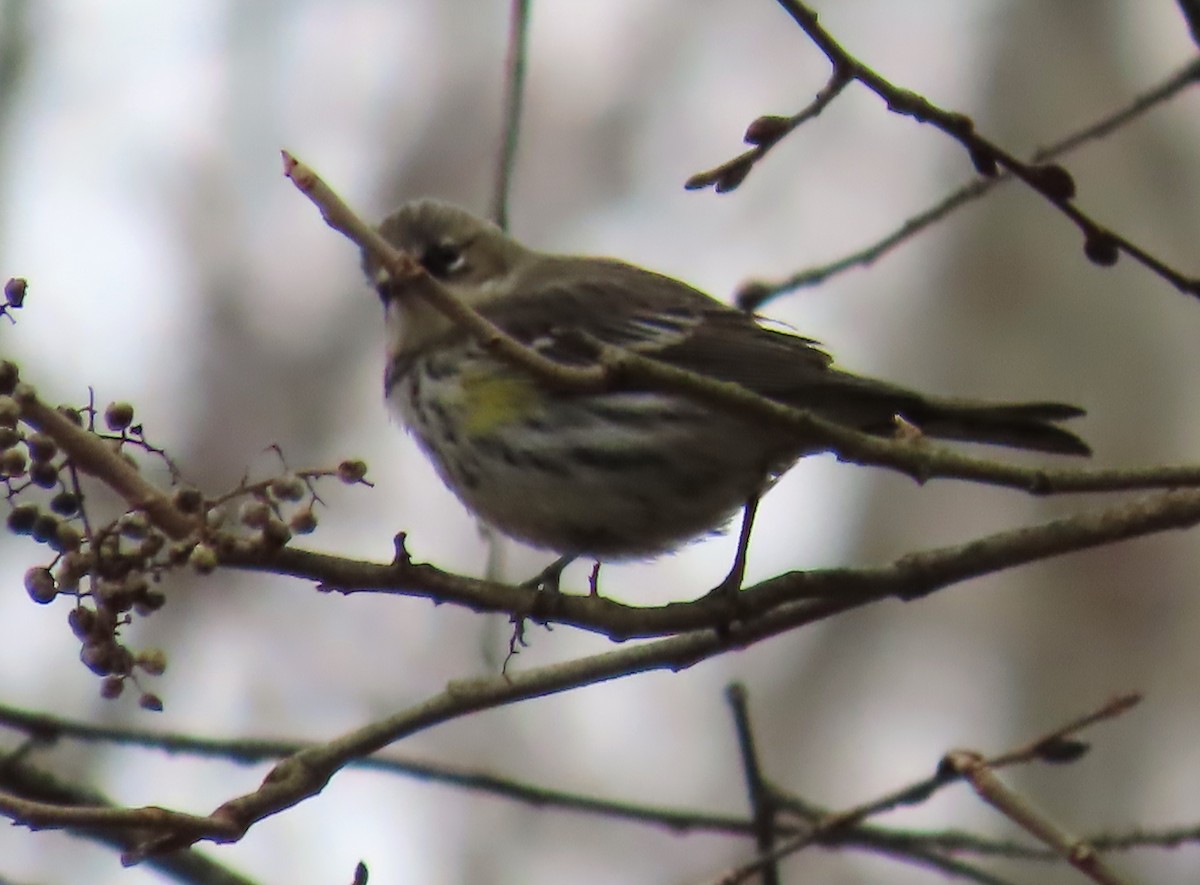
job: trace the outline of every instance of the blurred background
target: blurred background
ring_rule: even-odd
[[[365,457],[375,489],[326,486],[322,528],[304,546],[383,560],[401,528],[416,559],[480,576],[488,553],[475,525],[382,407],[379,303],[359,277],[355,252],[280,175],[279,148],[292,149],[370,218],[408,198],[432,194],[486,212],[500,133],[508,3],[473,0],[299,0],[289,3],[2,0],[0,21],[0,276],[27,276],[31,293],[15,327],[0,326],[0,349],[50,401],[132,400],[148,434],[210,493],[276,470],[275,442],[297,468]],[[1200,607],[1196,533],[1178,533],[1055,560],[954,588],[917,603],[883,603],[677,673],[640,676],[466,718],[410,739],[389,752],[466,765],[566,790],[656,804],[738,813],[747,807],[724,685],[746,683],[767,776],[813,801],[843,809],[927,774],[950,747],[1000,751],[1077,716],[1120,690],[1145,690],[1139,710],[1088,735],[1096,747],[1080,764],[1013,772],[1007,779],[1076,833],[1200,820]],[[513,233],[542,249],[615,255],[679,277],[726,300],[741,282],[833,259],[882,235],[972,175],[962,150],[856,87],[772,152],[735,193],[684,192],[683,180],[738,153],[745,124],[762,113],[794,113],[826,82],[826,61],[771,0],[544,0],[534,3],[525,114],[511,203]],[[825,343],[844,367],[950,395],[1076,401],[1091,412],[1078,426],[1103,466],[1197,461],[1200,306],[1126,259],[1107,271],[1085,261],[1076,229],[1030,193],[1008,186],[874,265],[770,304],[765,313]],[[25,567],[44,561],[43,547],[4,535],[0,550],[0,702],[95,721],[230,736],[329,738],[440,691],[448,680],[498,672],[510,631],[507,621],[397,597],[326,596],[297,581],[229,573],[168,586],[168,606],[136,627],[131,644],[168,650],[162,714],[98,698],[98,681],[79,664],[64,602],[37,608],[20,587]],[[346,883],[361,858],[376,882],[700,882],[751,854],[751,843],[534,808],[442,786],[349,770],[309,802],[257,825],[239,844],[202,850],[259,882]],[[846,0],[814,4],[843,45],[894,81],[971,117],[1018,156],[1056,140],[1159,82],[1195,53],[1175,4],[1079,0]],[[763,503],[751,549],[750,581],[790,569],[867,564],[1101,504],[1100,499],[1033,500],[1015,492],[943,482],[927,485],[818,457],[797,466]],[[1198,96],[1188,93],[1068,159],[1085,209],[1183,270],[1196,273]],[[154,804],[203,813],[258,784],[266,769],[74,744],[33,758],[128,805]],[[124,870],[111,850],[60,834],[0,826],[0,875],[14,882],[144,884],[163,880],[147,869]],[[601,592],[634,604],[698,597],[725,574],[735,539],[721,536],[652,563],[605,568]],[[882,859],[812,851],[785,866],[788,881],[847,883],[940,881]],[[1014,832],[960,786],[880,822]],[[513,666],[525,668],[608,648],[606,640],[561,628],[535,631]],[[1115,864],[1145,882],[1194,881],[1198,848],[1124,855]],[[505,545],[504,576],[523,580],[548,562],[545,554]],[[1021,881],[1078,882],[1071,871],[1032,867]],[[563,587],[582,593],[587,568],[575,567]]]

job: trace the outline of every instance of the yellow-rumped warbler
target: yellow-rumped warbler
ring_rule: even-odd
[[[385,306],[388,342],[386,398],[435,465],[444,482],[474,514],[506,535],[564,556],[616,560],[654,556],[721,526],[799,457],[823,449],[820,442],[674,392],[641,389],[582,392],[557,389],[494,356],[421,297],[418,286],[396,281],[367,255],[363,263]],[[383,222],[379,231],[393,246],[416,259],[431,277],[512,336],[552,358],[579,364],[582,338],[613,344],[692,372],[743,386],[765,397],[860,431],[890,436],[899,418],[931,436],[1067,454],[1089,454],[1084,441],[1052,423],[1084,414],[1078,407],[1055,403],[993,404],[936,398],[831,368],[831,358],[810,339],[763,327],[755,319],[677,280],[616,260],[555,255],[531,250],[465,210],[432,199],[408,202]]]

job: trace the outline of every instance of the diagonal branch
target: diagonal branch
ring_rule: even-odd
[[[835,65],[828,81],[810,104],[790,117],[763,115],[750,123],[743,140],[752,145],[751,149],[714,168],[691,176],[684,184],[686,190],[697,190],[712,186],[717,193],[723,193],[737,188],[757,163],[788,134],[804,123],[816,117],[852,82],[852,78],[845,68]]]
[[[994,768],[980,754],[969,751],[956,751],[946,756],[947,767],[969,782],[980,797],[1015,823],[1053,849],[1074,867],[1098,885],[1123,885],[1126,880],[1118,876],[1100,856],[1094,846],[1067,833],[1044,813],[1034,808],[1030,802],[1005,785],[995,774]]]
[[[735,885],[748,879],[763,869],[763,865],[786,857],[812,845],[839,841],[846,833],[870,818],[900,807],[924,803],[937,791],[969,777],[968,773],[957,761],[959,756],[970,755],[980,765],[996,768],[1015,764],[1049,760],[1041,748],[1074,740],[1078,732],[1092,725],[1118,717],[1140,702],[1141,695],[1129,694],[1113,698],[1097,709],[1019,747],[989,759],[979,754],[966,751],[953,751],[945,756],[933,775],[847,810],[822,816],[805,832],[781,842],[773,851],[763,854],[723,875],[719,880],[720,885]],[[1088,859],[1089,864],[1100,861],[1093,854]]]
[[[454,575],[403,558],[385,565],[289,548],[273,553],[230,554],[222,560],[227,566],[282,574],[313,581],[327,591],[383,593],[424,598],[484,612],[501,612],[546,623],[561,623],[605,635],[615,640],[655,637],[708,628],[732,629],[746,642],[754,641],[760,622],[786,610],[794,626],[815,622],[884,598],[916,599],[961,582],[1039,560],[1176,528],[1191,528],[1200,522],[1200,491],[1176,491],[1152,494],[1123,504],[1087,511],[1034,526],[994,533],[962,544],[907,554],[884,566],[797,571],[780,575],[743,590],[738,602],[737,623],[730,627],[731,611],[717,599],[643,607],[625,605],[601,596],[539,593],[531,588],[498,584]]]
[[[9,755],[0,759],[0,790],[6,795],[28,803],[43,803],[59,810],[79,806],[114,808],[106,797],[92,790],[69,784],[36,767]],[[188,850],[164,855],[150,860],[150,867],[184,885],[255,885],[252,881],[193,850]],[[65,827],[72,835],[123,851],[131,844],[132,834],[117,828],[107,827],[91,827],[82,824]]]
[[[1099,266],[1111,266],[1124,253],[1184,293],[1200,297],[1200,278],[1184,274],[1119,233],[1095,220],[1075,205],[1076,185],[1068,171],[1055,163],[1026,163],[976,131],[973,121],[965,114],[947,111],[914,92],[897,86],[853,56],[820,24],[816,13],[800,0],[776,0],[829,60],[836,78],[845,77],[858,82],[882,99],[890,111],[933,126],[960,143],[967,152],[977,171],[986,178],[995,178],[1003,168],[1040,195],[1076,226],[1083,236],[1085,257]],[[754,161],[743,154],[739,174],[729,181],[705,172],[688,180],[691,187],[725,184],[724,190],[733,189],[748,173]]]
[[[910,218],[878,240],[833,261],[800,270],[784,278],[775,280],[758,279],[745,282],[735,294],[735,301],[742,309],[753,312],[778,296],[803,288],[818,285],[832,277],[854,268],[869,266],[889,252],[960,208],[983,196],[995,187],[1013,180],[1012,172],[1003,171],[991,178],[980,176],[965,184],[926,209]],[[1200,59],[1195,59],[1154,87],[1137,96],[1127,104],[1107,113],[1091,123],[1033,154],[1030,162],[1036,165],[1061,157],[1086,144],[1107,136],[1188,88],[1200,82]]]

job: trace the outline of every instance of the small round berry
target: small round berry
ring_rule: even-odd
[[[93,609],[78,606],[68,613],[68,625],[77,639],[84,640],[91,636],[96,629],[98,619]]]
[[[293,515],[289,521],[289,527],[296,534],[302,535],[309,534],[315,530],[318,524],[316,515],[312,508],[304,508]]]
[[[47,489],[53,488],[59,484],[59,470],[53,463],[46,461],[32,463],[29,472],[30,480],[39,487]]]
[[[124,688],[125,682],[124,678],[110,675],[105,677],[101,683],[100,693],[103,698],[111,700],[120,696]]]
[[[74,425],[82,427],[84,422],[80,410],[74,408],[66,405],[59,405],[56,410],[63,416]]]
[[[34,432],[27,436],[25,442],[31,460],[35,462],[43,462],[51,460],[58,453],[58,447],[53,438],[43,432]]]
[[[303,498],[307,490],[305,483],[300,477],[293,475],[288,475],[273,480],[270,485],[270,491],[277,499],[285,501],[298,501]]]
[[[19,431],[12,427],[0,427],[0,451],[4,451],[13,448],[21,441],[22,437]]]
[[[43,567],[33,567],[26,571],[24,579],[25,588],[31,599],[38,604],[46,604],[53,601],[58,592],[58,588],[51,572]]]
[[[112,653],[115,649],[111,641],[87,642],[82,647],[80,653],[80,661],[96,675],[106,676],[114,672],[115,657]]]
[[[219,561],[215,550],[207,544],[202,543],[194,546],[188,556],[188,562],[197,573],[203,575],[211,574],[217,568]]]
[[[49,503],[50,509],[54,512],[62,516],[67,517],[73,516],[79,512],[81,500],[79,496],[72,492],[64,490],[52,497]]]
[[[242,525],[253,528],[261,528],[272,518],[272,511],[267,503],[259,499],[249,499],[240,505],[238,513],[238,520]]]
[[[139,698],[138,704],[144,709],[155,712],[161,712],[164,707],[162,700],[158,695],[148,692],[144,692]]]
[[[9,514],[7,520],[7,528],[15,534],[22,535],[31,534],[35,523],[40,515],[38,505],[31,503],[24,503],[16,506]]]
[[[25,454],[20,448],[9,448],[0,453],[0,476],[15,478],[24,475],[28,462]]]
[[[125,430],[131,425],[134,417],[134,409],[131,403],[125,402],[113,402],[108,405],[104,413],[104,419],[107,427],[112,431],[116,432]]]
[[[113,560],[120,556],[120,540],[118,536],[106,532],[99,540],[97,547],[99,557],[103,560]]]
[[[368,469],[366,463],[359,459],[350,459],[342,462],[338,465],[337,472],[338,478],[343,482],[347,484],[354,484],[362,481],[365,477]]]
[[[13,308],[21,308],[24,302],[28,288],[28,282],[25,278],[14,277],[7,280],[4,285],[3,290],[5,300],[7,305]]]
[[[195,541],[182,541],[174,543],[168,548],[167,557],[168,562],[173,566],[179,566],[186,563],[196,545]]]
[[[56,537],[60,522],[58,518],[48,513],[39,513],[34,522],[31,533],[34,540],[40,543],[48,543]]]

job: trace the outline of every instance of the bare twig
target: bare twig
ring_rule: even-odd
[[[1122,885],[1125,881],[1102,860],[1095,848],[1086,842],[1070,835],[1026,799],[1008,787],[995,775],[993,767],[979,754],[968,751],[956,751],[947,755],[946,760],[949,768],[969,782],[979,796],[1029,833],[1051,847],[1083,874],[1099,885]]]
[[[755,824],[743,816],[714,813],[595,797],[549,788],[453,764],[374,755],[349,761],[349,766],[482,792],[539,807],[550,807],[630,821],[660,825],[677,832],[709,832],[733,835],[752,835]],[[236,738],[204,738],[191,733],[173,733],[126,726],[101,725],[0,705],[0,725],[23,732],[43,743],[64,739],[157,749],[171,753],[223,760],[244,765],[277,760],[319,746],[315,742]],[[795,826],[781,822],[777,830],[785,835],[797,831]]]
[[[208,817],[200,818],[152,809],[126,810],[120,821],[149,829],[152,835],[127,854],[126,861],[134,862],[205,839],[236,840],[255,822],[290,807],[320,791],[337,771],[357,759],[411,734],[466,715],[531,698],[545,696],[636,673],[687,667],[731,647],[731,639],[709,629],[650,643],[521,672],[451,683],[446,690],[419,704],[326,743],[300,751],[275,765],[258,789],[224,803]],[[776,619],[772,632],[786,628],[782,619]]]
[[[896,86],[846,51],[836,39],[820,25],[817,14],[800,0],[776,0],[829,60],[836,77],[845,77],[858,82],[884,100],[890,111],[933,126],[960,143],[981,175],[992,179],[1004,168],[1040,195],[1075,224],[1083,235],[1085,256],[1096,265],[1107,266],[1114,264],[1123,252],[1182,292],[1200,297],[1200,278],[1182,273],[1115,231],[1103,225],[1078,208],[1075,202],[1075,182],[1062,166],[1045,163],[1026,163],[976,131],[973,121],[964,114],[946,111],[914,92]],[[748,173],[755,159],[744,155],[740,158],[744,166],[734,178],[726,182],[725,190],[733,189]],[[719,183],[722,179],[708,177],[703,173],[688,181],[693,187]]]
[[[925,210],[910,218],[880,239],[833,261],[800,270],[784,278],[775,280],[755,279],[741,285],[735,295],[736,304],[748,311],[755,311],[774,298],[799,289],[818,285],[830,278],[853,268],[869,266],[899,245],[933,225],[956,210],[989,192],[995,187],[1013,180],[1013,173],[1003,170],[993,178],[978,176]],[[1200,81],[1200,59],[1195,59],[1154,87],[1137,96],[1133,100],[1052,144],[1035,152],[1029,162],[1036,165],[1063,156],[1088,143],[1103,138]]]
[[[517,148],[524,92],[530,10],[530,0],[511,0],[508,45],[506,62],[504,128],[496,169],[491,213],[491,217],[501,229],[508,230],[508,203]]]
[[[776,807],[773,792],[763,777],[753,734],[748,707],[747,692],[743,685],[735,683],[726,688],[726,698],[732,712],[747,790],[754,822],[756,846],[759,854],[765,856],[769,855],[775,843],[776,832],[775,825]],[[777,862],[765,862],[760,871],[763,885],[778,885],[780,880]]]
[[[836,841],[839,835],[860,824],[866,819],[902,806],[924,803],[937,791],[965,777],[966,771],[955,766],[952,756],[969,751],[953,751],[945,757],[933,775],[848,810],[828,815],[815,822],[808,831],[781,842],[775,849],[729,871],[714,881],[720,885],[737,885],[759,872],[765,863],[776,861],[811,845]],[[974,754],[981,764],[992,768],[1046,759],[1040,748],[1071,739],[1081,730],[1096,723],[1121,715],[1141,700],[1140,695],[1130,694],[1111,699],[1095,711],[1074,720],[1020,747],[989,760]],[[1098,861],[1093,850],[1086,862]]]
[[[409,280],[420,285],[420,294],[438,310],[475,336],[486,349],[513,365],[519,366],[552,383],[562,384],[575,389],[603,389],[609,382],[603,367],[579,368],[559,363],[522,344],[458,299],[429,275],[415,258],[397,250],[374,228],[366,223],[309,167],[283,150],[284,173],[319,209],[325,222],[375,258],[397,280]]]
[[[678,832],[706,832],[753,836],[756,823],[744,817],[594,797],[548,788],[449,763],[374,755],[349,761],[348,767],[361,768],[485,793],[542,808],[549,807],[662,826]],[[318,745],[312,742],[243,738],[214,738],[121,725],[103,725],[0,705],[0,725],[30,735],[29,748],[66,739],[148,748],[245,765],[281,759]],[[843,834],[843,845],[918,847],[930,850],[1037,861],[1057,860],[1058,854],[1047,848],[982,837],[977,834],[953,830],[910,830],[859,825]],[[1147,847],[1171,847],[1200,841],[1200,827],[1190,825],[1162,829],[1096,834],[1086,840],[1099,850],[1113,851]],[[1043,757],[1045,747],[1071,739],[1078,730],[1128,704],[1132,698],[1125,696],[1013,752],[990,760],[993,767]],[[776,804],[811,824],[828,816],[831,812],[771,787]],[[777,836],[793,835],[806,827],[776,817],[774,826]],[[899,795],[921,792],[919,788],[906,787]],[[3,762],[8,765],[14,756],[11,752]]]
[[[124,826],[152,834],[127,854],[131,863],[159,853],[188,846],[200,840],[234,841],[254,823],[318,793],[335,773],[350,763],[406,736],[444,722],[490,708],[655,669],[682,669],[734,647],[742,647],[793,627],[810,615],[804,606],[784,607],[736,631],[699,630],[666,639],[527,671],[455,683],[431,699],[324,744],[304,749],[277,764],[256,790],[225,803],[208,816],[186,815],[157,808],[125,809],[74,808],[63,810],[50,806],[8,802],[0,795],[0,807],[19,822],[46,826],[72,824]]]
[[[936,869],[974,882],[1003,883],[1003,879],[946,856],[945,852],[961,852],[1044,861],[1059,856],[1045,851],[964,833],[932,831],[907,831],[863,825],[862,819],[926,799],[935,789],[955,781],[944,768],[937,775],[837,816],[806,805],[785,794],[773,793],[785,807],[800,811],[807,825],[774,820],[773,834],[785,837],[812,833],[814,823],[826,830],[819,836],[822,844],[867,850]],[[666,826],[679,831],[703,831],[753,835],[761,825],[741,818],[594,798],[534,786],[446,764],[371,757],[348,760],[347,766],[362,767],[474,789],[529,803]],[[0,706],[0,724],[19,729],[42,741],[71,738],[159,748],[246,763],[319,749],[320,745],[282,741],[204,739],[188,734],[165,734],[119,726],[100,726]],[[1115,699],[1099,709],[1014,750],[987,760],[993,768],[1046,758],[1046,748],[1071,739],[1080,729],[1129,708],[1137,698],[1127,696]],[[1195,827],[1151,833],[1138,832],[1089,840],[1097,848],[1117,849],[1145,845],[1173,845],[1196,839]],[[857,816],[861,822],[846,823]]]
[[[0,759],[0,788],[24,800],[51,804],[58,809],[78,805],[112,807],[108,799],[97,792],[69,784],[26,762],[17,760],[10,754]],[[251,881],[192,849],[163,855],[150,860],[150,867],[185,885],[254,885]],[[69,826],[65,829],[75,836],[120,850],[126,849],[135,835],[116,828],[103,827]]]
[[[787,135],[805,122],[818,116],[852,80],[845,69],[835,66],[827,83],[810,104],[791,117],[768,115],[757,118],[747,128],[744,140],[753,145],[751,149],[732,159],[714,168],[694,175],[685,182],[684,189],[695,190],[712,186],[719,194],[729,191],[739,186],[751,169],[777,144]]]

